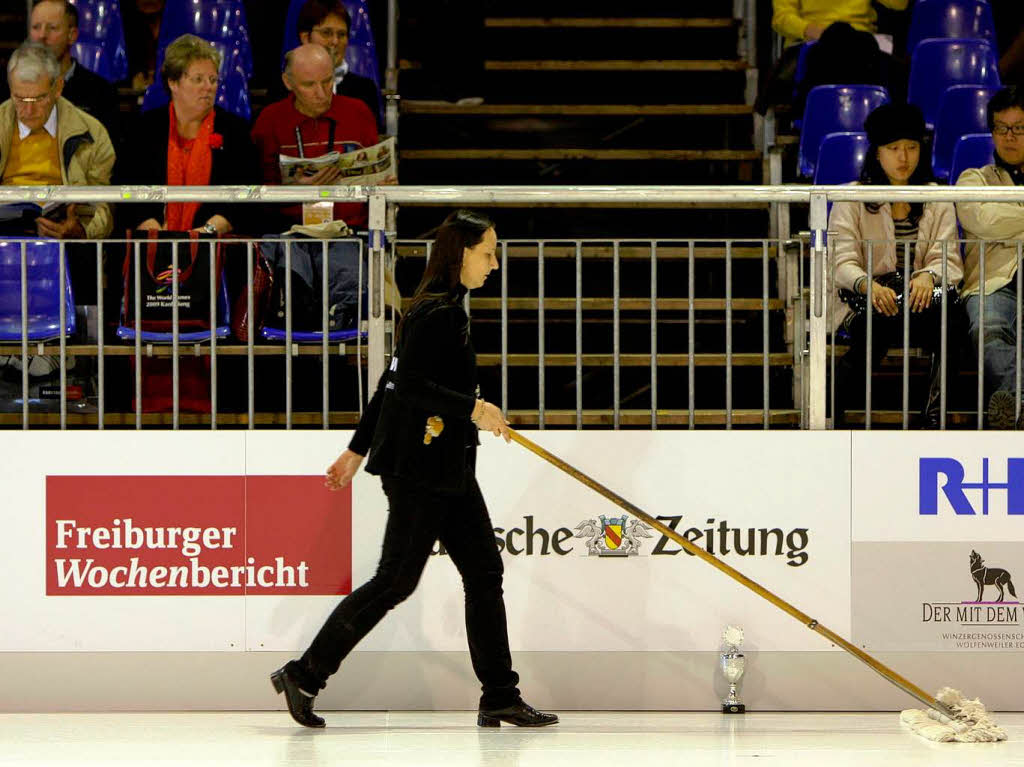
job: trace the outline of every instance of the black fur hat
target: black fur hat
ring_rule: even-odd
[[[869,114],[865,122],[865,130],[872,145],[880,146],[904,139],[922,142],[926,132],[924,120],[921,110],[914,105],[890,103],[879,106]]]

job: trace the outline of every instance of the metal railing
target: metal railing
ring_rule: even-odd
[[[777,248],[780,307],[791,311],[795,397],[801,413],[801,426],[814,429],[826,428],[829,399],[829,262],[826,242],[827,204],[833,201],[869,201],[1024,202],[1024,190],[1012,187],[724,187],[352,187],[303,188],[258,186],[244,187],[0,187],[0,202],[48,201],[121,203],[202,201],[278,203],[328,200],[369,203],[369,233],[367,251],[369,303],[366,322],[368,379],[373,385],[384,368],[390,340],[384,293],[386,263],[394,251],[385,247],[385,223],[398,205],[474,205],[509,204],[568,205],[588,203],[658,207],[686,203],[748,203],[808,205],[811,236],[808,248],[792,240],[756,240],[764,252]],[[653,331],[646,364],[650,366],[652,406],[647,417],[657,426],[659,340]],[[544,297],[544,257],[538,254],[536,322],[543,328],[552,303]],[[654,327],[664,294],[656,270],[652,270],[646,307]],[[724,304],[726,336],[731,334],[737,303],[731,294],[731,269],[727,269]],[[731,420],[733,355],[730,336],[726,344],[726,420]],[[685,248],[698,247],[701,239],[683,236],[674,240],[644,241],[658,263],[658,251],[668,242],[682,243]],[[621,328],[623,305],[619,287],[613,287],[611,306],[615,339]],[[690,392],[685,425],[691,425],[695,417],[692,397],[695,359],[692,353],[685,356]],[[572,308],[578,330],[584,297],[578,270]],[[693,322],[698,296],[688,295],[684,304],[689,322],[689,349],[693,349]],[[612,365],[616,391],[620,381],[622,353],[617,340],[613,340]],[[543,333],[538,333],[538,376],[542,382],[549,355],[543,347]],[[624,425],[618,397],[613,397],[611,426]],[[574,352],[573,364],[579,379],[587,358],[581,349]],[[288,366],[297,349],[289,336],[282,349]],[[503,402],[508,404],[508,358],[503,359]],[[20,350],[23,361],[23,384],[27,375],[28,339],[23,337]],[[608,241],[616,264],[621,258],[624,241]],[[583,409],[578,399],[568,425],[579,425]],[[503,332],[507,334],[508,293],[502,295]],[[727,264],[737,241],[715,240],[723,244]],[[761,311],[767,304],[767,279],[762,275]],[[250,386],[249,425],[253,426],[252,390]],[[29,426],[27,401],[23,410],[23,427]],[[290,404],[286,401],[286,427],[291,425]],[[225,353],[211,341],[211,356]],[[66,355],[66,338],[61,335],[60,355]],[[762,272],[768,271],[769,258],[762,258]],[[324,428],[331,421],[326,410],[322,415]],[[535,244],[549,250],[554,245],[550,242]],[[23,297],[23,318],[27,313],[27,297]],[[503,243],[503,260],[508,248],[515,243]],[[543,398],[543,383],[538,383],[538,396]],[[770,354],[764,342],[760,356]]]

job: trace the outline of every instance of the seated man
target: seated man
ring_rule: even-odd
[[[62,97],[101,122],[111,136],[117,137],[120,114],[117,94],[114,86],[102,77],[85,68],[71,56],[71,47],[78,39],[78,10],[65,0],[36,0],[30,19],[29,40],[46,45],[58,60],[64,84]]]
[[[351,16],[340,0],[307,0],[300,11],[297,23],[297,30],[301,44],[314,43],[322,45],[331,54],[334,68],[334,92],[364,101],[376,119],[379,111],[377,87],[372,80],[349,72],[345,58],[351,27]]]
[[[333,94],[334,67],[330,54],[321,45],[305,44],[288,53],[282,78],[291,95],[266,107],[257,118],[252,133],[253,141],[259,151],[264,183],[281,184],[279,155],[314,158],[332,151],[348,152],[374,145],[378,140],[375,118],[363,102],[346,96]],[[334,220],[344,220],[352,229],[367,225],[367,207],[361,203],[339,203],[334,206]],[[326,168],[315,175],[302,179],[299,183],[314,185],[330,185],[338,175],[337,168]],[[302,222],[301,206],[290,206],[284,210],[285,220],[273,229],[283,229]]]
[[[0,105],[0,182],[4,185],[109,185],[115,155],[108,133],[100,122],[61,97],[63,82],[60,76],[60,65],[50,50],[42,44],[29,42],[22,45],[12,55],[7,67],[7,79],[12,97]],[[69,205],[60,220],[36,219],[37,235],[58,238],[103,238],[111,232],[112,222],[109,206],[103,203],[94,205]]]
[[[1019,393],[1016,389],[1016,324],[1019,298],[1016,291],[1017,241],[1024,239],[1024,205],[1011,202],[973,202],[956,204],[959,220],[967,240],[963,291],[971,338],[976,355],[981,342],[980,312],[981,300],[985,301],[984,350],[985,387],[990,393],[988,403],[988,424],[991,429],[1014,429]],[[957,186],[1011,186],[1024,184],[1024,89],[1011,86],[1001,90],[988,102],[987,115],[995,146],[995,163],[982,168],[965,170],[957,181]],[[979,240],[985,241],[985,283],[981,285]],[[1015,422],[1017,430],[1024,429],[1024,415]]]

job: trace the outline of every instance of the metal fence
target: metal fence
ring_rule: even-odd
[[[981,201],[1024,202],[1024,193],[1014,188],[914,187],[791,187],[334,187],[318,189],[279,187],[0,187],[0,202],[47,201],[132,203],[136,201],[300,202],[317,200],[368,201],[371,215],[365,249],[368,299],[361,335],[339,352],[348,358],[354,346],[353,379],[363,388],[362,361],[367,362],[366,382],[375,383],[390,352],[393,317],[388,312],[385,291],[386,276],[398,265],[426,256],[427,244],[388,239],[385,225],[399,205],[458,205],[615,203],[655,207],[683,203],[770,203],[777,206],[808,205],[810,239],[708,240],[685,236],[670,240],[589,240],[501,241],[501,290],[493,295],[475,293],[467,306],[477,319],[489,312],[500,329],[500,352],[481,361],[498,371],[502,405],[514,412],[535,409],[537,426],[700,426],[697,395],[719,385],[701,386],[698,371],[705,367],[722,367],[722,425],[773,425],[772,366],[791,368],[794,425],[826,429],[834,398],[835,343],[831,343],[832,278],[826,233],[827,204],[832,201]],[[180,329],[173,329],[167,347],[150,347],[136,334],[133,348],[113,350],[97,335],[97,379],[103,383],[107,358],[128,354],[136,360],[135,413],[123,425],[143,427],[138,374],[140,360],[149,356],[171,358],[173,406],[167,426],[182,426],[178,404],[178,364],[182,353],[209,357],[211,390],[216,394],[219,359],[246,357],[247,413],[235,422],[253,429],[256,425],[257,357],[275,355],[284,359],[284,428],[293,427],[293,359],[311,354],[321,358],[321,410],[315,422],[306,416],[300,425],[343,425],[330,411],[330,357],[338,357],[324,333],[317,345],[296,342],[290,329],[291,299],[287,299],[284,340],[275,347],[218,343],[215,334],[202,348],[180,342]],[[696,293],[694,275],[703,247],[721,250],[722,294],[711,298]],[[22,367],[22,428],[29,428],[28,363],[31,349],[27,333],[27,259],[22,256],[22,339],[16,351]],[[717,313],[722,320],[723,344],[718,357],[702,357],[693,331],[702,311]],[[584,390],[589,369],[611,368],[610,393],[605,407],[585,407]],[[67,428],[65,316],[54,347],[36,347],[35,353],[54,353],[60,364],[60,419],[53,424]],[[760,401],[755,408],[735,408],[735,374],[758,369]],[[589,350],[585,343],[588,312],[605,312],[604,325],[610,329],[611,353]],[[560,368],[570,370],[575,399],[569,407],[549,408],[549,380]],[[510,393],[511,379],[523,369],[535,369],[536,402],[518,409]],[[510,346],[509,324],[525,311],[536,328],[533,348],[524,354]],[[610,290],[584,290],[584,268],[596,251],[610,267]],[[622,408],[622,379],[644,369],[646,408]],[[685,369],[685,407],[665,408],[669,393],[658,377],[670,368]],[[741,314],[760,317],[760,345],[737,350],[733,333]],[[735,296],[733,274],[739,260],[759,266],[759,285],[753,295]],[[546,275],[558,263],[571,265],[572,293],[551,296]],[[517,259],[534,271],[531,292],[509,293],[510,264]],[[647,326],[647,348],[622,349],[623,328],[640,315]],[[669,349],[680,339],[658,334],[658,325],[674,311],[687,327],[685,348]],[[645,269],[644,292],[623,290],[623,264]],[[908,426],[909,339],[903,336],[903,402],[900,425]],[[772,349],[769,314],[777,311],[785,317],[785,347]],[[685,290],[659,276],[659,269],[672,262],[685,267]],[[254,241],[241,240],[246,249],[245,287],[252,297]],[[568,341],[552,347],[551,332],[556,320],[571,328]],[[980,426],[985,382],[980,349],[977,407]],[[97,280],[102,278],[102,244],[93,243]],[[214,395],[209,420],[212,429],[219,421]],[[62,243],[60,278],[63,295],[65,248]],[[102,428],[105,402],[98,402],[98,425]],[[216,308],[211,294],[210,319],[216,323]],[[134,320],[141,314],[135,289]],[[870,395],[873,379],[867,374],[864,385]],[[324,301],[322,331],[329,327]],[[747,380],[741,390],[748,396],[752,386]],[[866,425],[871,426],[871,408],[865,412]],[[775,286],[768,279],[774,261]],[[1020,330],[1016,365],[1020,368]],[[359,402],[368,394],[360,387]]]

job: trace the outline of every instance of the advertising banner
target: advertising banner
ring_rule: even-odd
[[[342,597],[374,575],[387,517],[387,504],[378,479],[361,472],[349,490],[333,493],[323,487],[323,472],[348,442],[351,432],[14,433],[0,479],[11,489],[4,517],[11,554],[0,567],[4,604],[12,605],[20,619],[0,639],[0,650],[302,650]],[[505,568],[504,591],[513,651],[686,651],[718,649],[723,627],[732,622],[745,628],[748,650],[830,650],[820,637],[604,498],[526,451],[484,434],[477,471]],[[840,634],[850,634],[850,443],[848,433],[530,432],[530,437]],[[466,645],[460,577],[443,548],[437,544],[415,594],[389,614],[357,650],[464,650]]]
[[[953,434],[921,434],[891,433],[855,434],[853,440],[853,627],[855,640],[870,650],[999,651],[1024,649],[1024,614],[1014,577],[1024,586],[1024,455],[1018,435],[998,432],[959,433]]]

